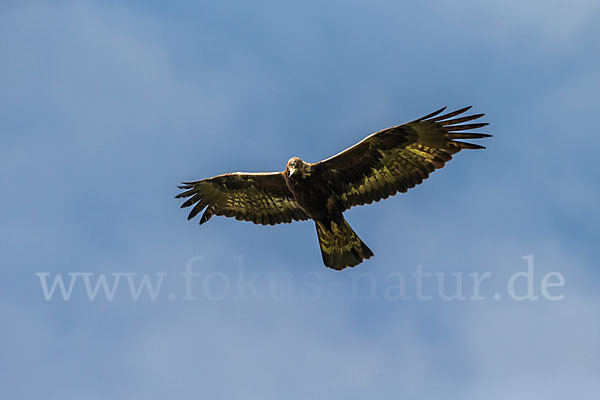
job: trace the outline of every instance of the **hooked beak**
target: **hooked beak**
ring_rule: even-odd
[[[296,169],[294,168],[290,168],[289,171],[289,177],[291,177],[296,171]]]

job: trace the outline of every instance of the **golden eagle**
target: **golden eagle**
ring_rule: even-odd
[[[455,118],[471,108],[467,107],[442,115],[445,107],[417,120],[374,133],[353,146],[330,158],[316,163],[307,163],[296,157],[290,158],[284,172],[258,173],[232,173],[192,182],[183,182],[179,188],[184,190],[176,198],[187,198],[181,208],[194,206],[187,219],[191,219],[206,208],[200,220],[200,225],[209,220],[212,215],[221,215],[264,225],[271,225],[311,219],[315,221],[323,262],[327,267],[338,270],[354,266],[373,256],[372,252],[351,228],[343,216],[344,211],[354,206],[381,200],[420,184],[435,170],[441,168],[461,149],[484,149],[479,145],[460,141],[456,139],[478,139],[492,136],[487,134],[464,132],[488,125],[487,123],[464,123],[480,118],[484,113]]]

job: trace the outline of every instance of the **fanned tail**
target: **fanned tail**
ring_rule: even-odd
[[[338,219],[326,221],[316,221],[316,227],[324,264],[328,267],[337,270],[341,270],[347,267],[353,267],[361,263],[364,259],[368,259],[373,256],[373,253],[351,228],[345,219],[342,217]]]

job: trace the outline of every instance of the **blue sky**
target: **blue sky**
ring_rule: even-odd
[[[594,1],[510,1],[478,2],[310,2],[155,2],[1,2],[0,7],[0,226],[0,316],[0,396],[4,398],[95,399],[166,398],[349,399],[380,398],[422,399],[591,398],[600,395],[600,337],[598,243],[597,105],[600,88],[600,5]],[[375,131],[414,119],[445,105],[456,108],[471,104],[491,123],[485,151],[463,152],[418,188],[375,205],[351,209],[345,216],[376,256],[352,270],[330,271],[322,265],[313,224],[307,222],[266,228],[217,216],[201,227],[187,220],[175,197],[177,182],[229,172],[281,170],[292,155],[314,162],[336,153]],[[124,276],[113,300],[87,298],[81,276],[68,302],[56,295],[46,302],[37,272],[63,276],[75,272],[99,274],[127,273],[165,276],[156,301],[143,291],[138,301],[131,299]],[[420,267],[430,273],[462,274],[467,293],[469,273],[491,273],[482,290],[486,300],[443,301],[430,281],[423,287],[434,299],[425,302],[415,298],[412,274]],[[511,275],[527,270],[526,255],[533,255],[536,301],[514,301],[505,294]],[[565,298],[556,302],[540,297],[540,281],[551,272],[561,273],[566,284],[551,291]],[[394,273],[404,274],[409,300],[392,300],[385,295]],[[185,300],[182,273],[193,262],[195,300]],[[240,294],[238,283],[254,277],[253,289]],[[275,295],[292,287],[290,299]],[[527,290],[521,279],[517,291]]]

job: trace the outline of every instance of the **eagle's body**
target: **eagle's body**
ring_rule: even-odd
[[[315,221],[323,260],[326,266],[338,270],[359,264],[364,259],[370,258],[373,254],[346,222],[342,212],[353,206],[377,201],[399,192],[404,192],[422,182],[436,169],[440,168],[462,149],[483,149],[478,145],[462,142],[454,139],[476,139],[491,136],[483,133],[467,133],[463,131],[488,125],[484,123],[459,124],[482,117],[482,114],[450,119],[466,111],[469,107],[438,117],[444,108],[415,121],[374,133],[357,144],[329,159],[316,163],[307,163],[296,157],[290,159],[284,171],[271,173],[233,173],[193,182],[186,182],[179,188],[186,189],[177,198],[189,198],[181,207],[195,205],[189,215],[189,220],[206,208],[199,223],[205,223],[213,214],[226,216],[261,224],[272,224],[311,219]]]
[[[294,198],[306,215],[312,219],[317,220],[327,219],[336,214],[341,215],[344,210],[343,206],[334,189],[328,181],[327,177],[323,175],[323,170],[318,168],[318,166],[307,163],[296,157],[288,161],[284,175],[287,185]]]

